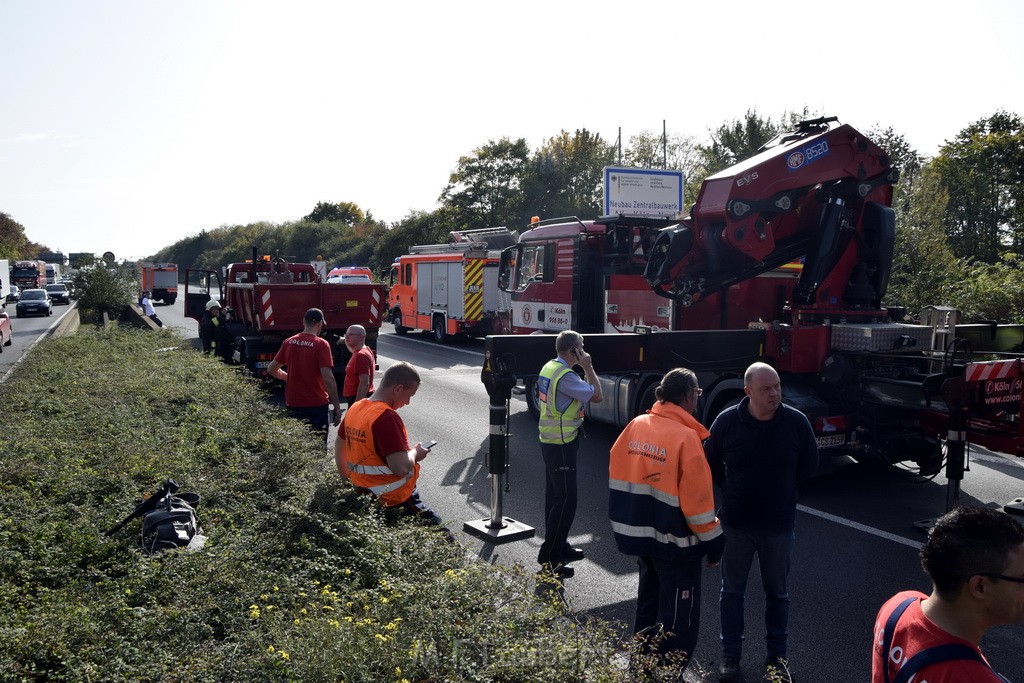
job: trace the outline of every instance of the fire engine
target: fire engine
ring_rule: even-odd
[[[366,328],[366,344],[376,351],[376,342],[386,306],[386,287],[381,284],[332,284],[321,281],[311,263],[291,263],[282,258],[260,255],[254,248],[252,260],[227,265],[223,282],[218,271],[198,269],[186,269],[185,315],[200,322],[205,312],[205,306],[215,292],[228,318],[226,325],[234,345],[233,360],[247,367],[255,376],[265,376],[267,368],[285,339],[302,331],[304,314],[310,308],[321,308],[326,320],[322,335],[331,343],[336,375],[343,375],[349,353],[343,342],[343,335],[349,325],[358,324]]]
[[[148,262],[140,264],[140,286],[143,291],[150,291],[151,301],[162,301],[167,305],[171,305],[176,301],[178,286],[178,269],[176,264],[166,263],[155,263]]]
[[[501,249],[515,244],[518,234],[503,227],[450,232],[451,240],[448,244],[418,245],[410,248],[410,253],[396,258],[392,266],[389,292],[390,318],[396,333],[402,335],[411,330],[430,331],[439,343],[452,335],[463,334],[482,336],[505,330],[494,325],[508,309],[508,297],[498,288],[498,263]]]
[[[507,334],[487,337],[482,377],[494,408],[523,380],[529,412],[538,415],[535,375],[554,352],[553,338],[531,332],[581,331],[599,372],[605,401],[587,407],[590,418],[621,426],[653,404],[655,387],[665,371],[682,365],[696,372],[704,389],[696,416],[706,424],[743,397],[742,371],[753,361],[768,361],[781,375],[785,400],[808,415],[824,454],[913,464],[922,475],[939,472],[948,453],[947,477],[962,478],[962,454],[965,441],[1024,457],[1021,392],[1024,325],[962,324],[956,310],[931,306],[911,325],[903,309],[882,306],[892,267],[895,219],[889,203],[898,174],[886,152],[858,131],[829,117],[802,122],[796,131],[779,136],[754,157],[705,179],[687,218],[608,216],[593,220],[564,219],[536,223],[502,254],[499,281],[512,298]],[[825,472],[833,458],[822,458]]]

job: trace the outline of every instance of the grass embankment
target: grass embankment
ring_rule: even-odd
[[[193,351],[171,332],[100,331],[83,328],[76,336],[42,342],[2,388],[3,422],[0,452],[0,680],[95,681],[519,681],[618,680],[627,674],[609,663],[617,643],[607,626],[580,622],[537,600],[526,576],[475,561],[434,531],[388,518],[339,480],[322,444],[264,400],[256,386],[229,367]],[[197,510],[208,541],[203,550],[146,557],[139,552],[138,519],[110,539],[103,533],[129,513],[141,495],[169,478],[204,497]]]

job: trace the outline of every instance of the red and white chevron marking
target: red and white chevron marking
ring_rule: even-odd
[[[379,323],[381,316],[381,308],[382,300],[380,288],[374,288],[372,295],[372,303],[370,309],[371,318],[369,322],[372,324]]]
[[[269,289],[264,291],[262,296],[261,305],[262,314],[265,324],[269,326],[273,324],[273,307],[271,301],[271,293]]]
[[[1021,361],[1017,359],[967,364],[965,379],[970,382],[974,382],[1013,377],[1018,377],[1021,373]]]

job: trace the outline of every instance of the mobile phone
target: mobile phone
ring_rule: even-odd
[[[574,357],[579,358],[579,353],[577,348],[575,346],[572,350],[572,353]]]
[[[427,450],[431,450],[434,446],[438,445],[436,440],[431,440],[421,445]]]

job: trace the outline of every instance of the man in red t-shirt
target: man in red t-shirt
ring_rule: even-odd
[[[366,331],[362,325],[351,325],[345,333],[344,340],[346,346],[352,355],[346,366],[342,395],[349,408],[357,401],[366,397],[374,391],[374,375],[376,363],[373,351],[365,345]]]
[[[330,423],[338,426],[341,416],[341,411],[336,382],[333,375],[333,359],[329,342],[319,336],[325,325],[323,312],[317,308],[311,308],[303,315],[304,328],[302,332],[285,340],[268,368],[268,374],[285,382],[285,404],[295,415],[309,424],[311,428],[327,436],[328,409],[331,408]]]
[[[917,671],[915,680],[930,683],[999,683],[1004,680],[988,664],[981,653],[979,645],[983,634],[993,626],[1024,622],[1024,528],[1007,514],[986,508],[962,507],[947,513],[937,521],[920,553],[922,566],[933,582],[931,596],[915,591],[901,592],[886,602],[879,612],[874,627],[872,662],[872,683],[888,683],[908,679]],[[919,664],[928,657],[936,657],[931,663]]]

